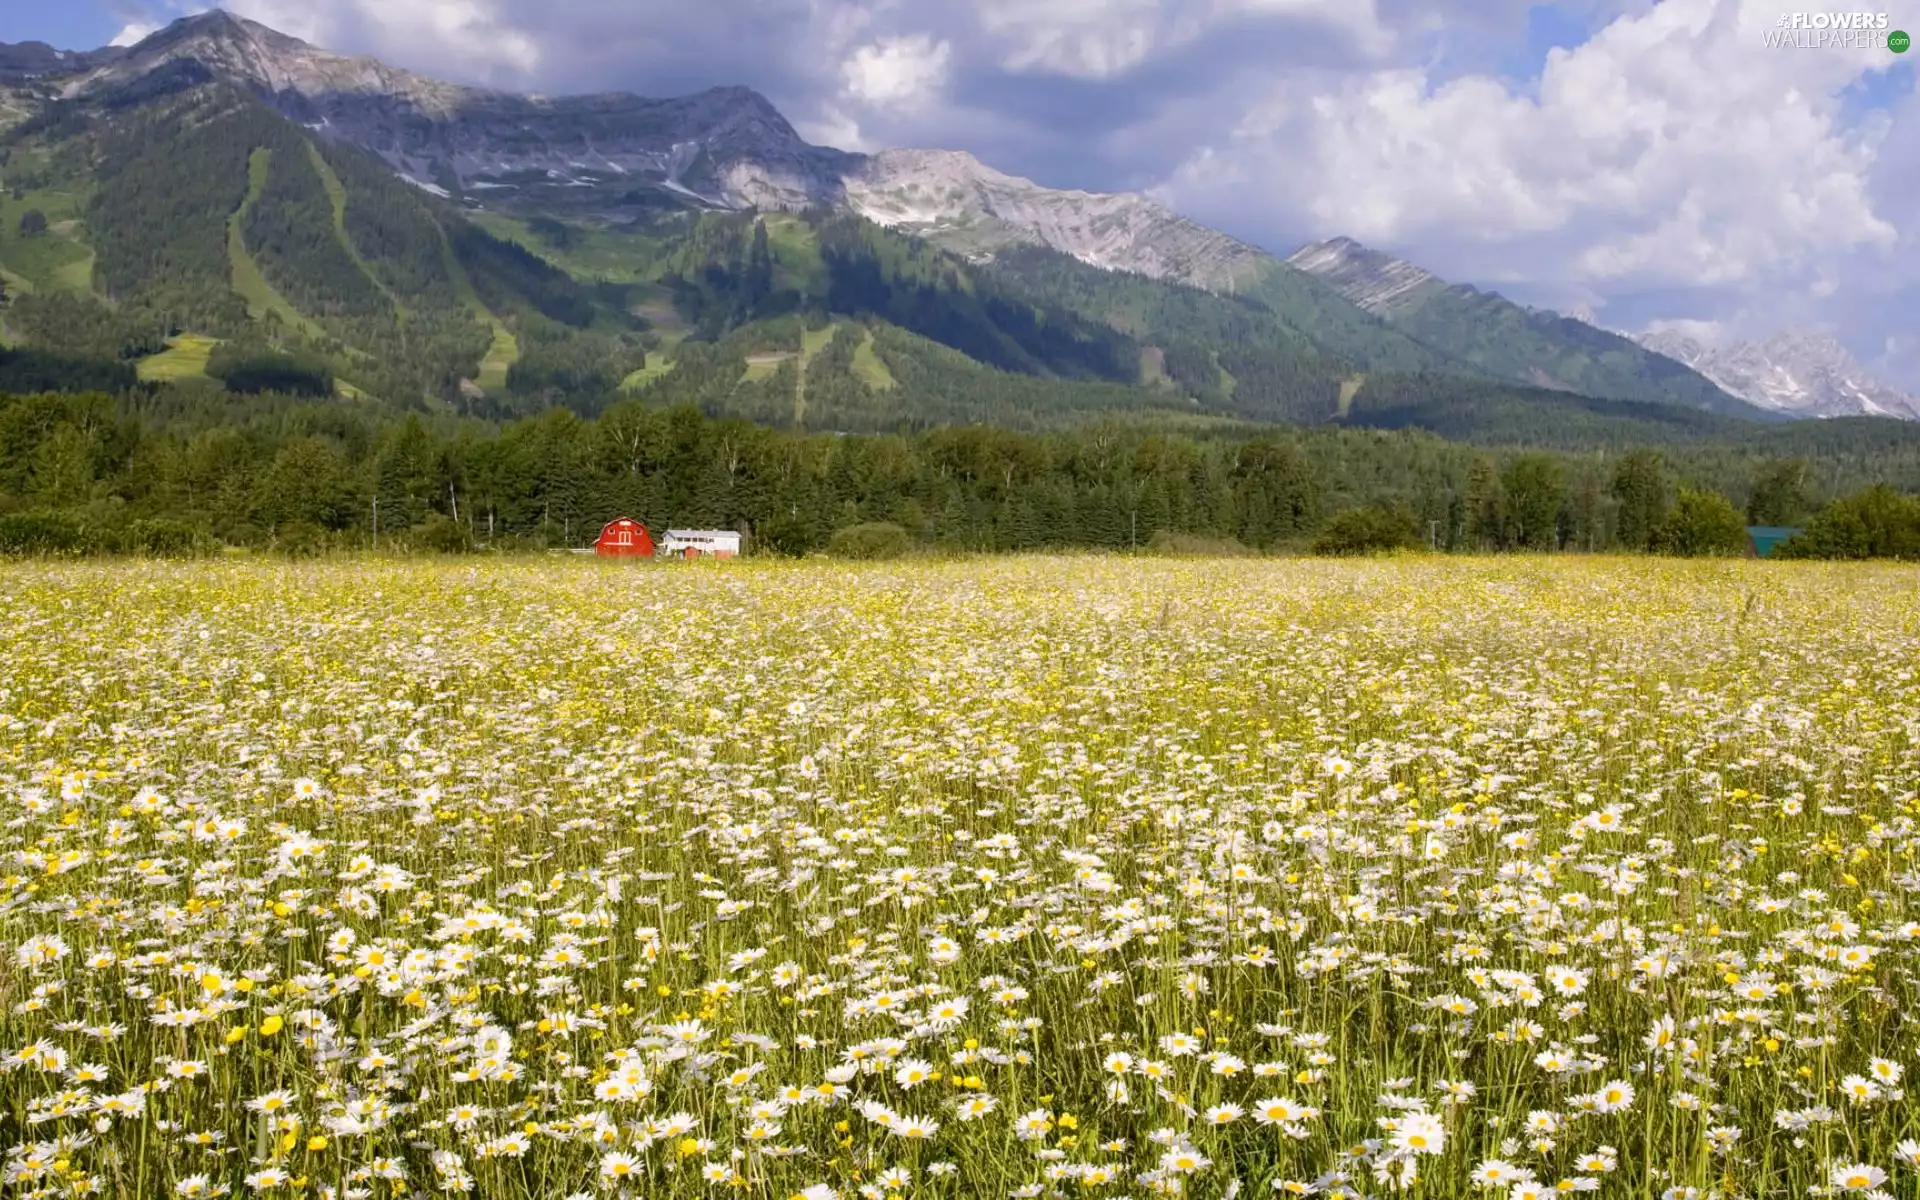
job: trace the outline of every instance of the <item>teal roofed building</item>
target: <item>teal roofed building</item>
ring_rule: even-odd
[[[1763,558],[1770,557],[1779,543],[1803,531],[1799,528],[1763,526],[1753,526],[1746,529],[1755,556]]]

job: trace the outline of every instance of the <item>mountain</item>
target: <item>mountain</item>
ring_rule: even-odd
[[[25,378],[121,371],[155,383],[301,378],[402,405],[448,405],[484,415],[564,402],[588,410],[622,388],[720,411],[902,425],[977,418],[1040,424],[1123,410],[1182,420],[1362,421],[1390,399],[1396,422],[1441,421],[1436,405],[1488,413],[1495,392],[1504,429],[1554,407],[1539,386],[1758,417],[1689,369],[1609,334],[1543,316],[1339,242],[1289,263],[1138,196],[1049,189],[952,151],[894,150],[864,156],[808,145],[765,97],[737,86],[664,101],[623,94],[542,97],[455,85],[319,48],[217,10],[177,21],[133,47],[74,54],[34,46],[0,47],[0,219],[0,340],[44,357]]]
[[[446,84],[368,59],[334,54],[217,10],[176,22],[125,53],[73,76],[62,90],[70,98],[128,83],[186,59],[253,88],[285,116],[373,152],[410,180],[504,210],[617,219],[665,201],[720,209],[838,207],[973,256],[1011,245],[1041,244],[1098,265],[1227,291],[1268,258],[1263,252],[1173,213],[1143,197],[1054,190],[999,172],[958,151],[890,150],[869,157],[806,144],[767,99],[744,87],[718,88],[680,99],[654,100],[623,94],[547,98]]]
[[[1920,421],[1920,398],[1906,395],[1871,376],[1840,343],[1823,334],[1783,332],[1761,343],[1742,341],[1712,346],[1671,328],[1635,335],[1642,345],[1697,370],[1729,392],[1760,408],[1797,417],[1877,416]]]
[[[1600,398],[1675,404],[1748,419],[1765,419],[1772,415],[1736,397],[1688,366],[1622,336],[1565,315],[1523,307],[1493,292],[1449,283],[1419,267],[1344,237],[1308,245],[1285,260],[1291,265],[1334,286],[1346,298],[1412,336],[1496,376]]]

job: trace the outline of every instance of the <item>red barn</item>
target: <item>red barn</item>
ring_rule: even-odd
[[[610,522],[603,527],[595,546],[595,554],[605,557],[652,557],[655,553],[655,546],[645,526],[637,521],[623,517]]]

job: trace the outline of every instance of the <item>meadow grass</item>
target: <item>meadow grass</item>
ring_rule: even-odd
[[[871,329],[864,329],[860,343],[856,346],[851,362],[851,368],[854,376],[869,387],[879,390],[891,390],[896,382],[890,369],[875,351]]]
[[[519,358],[519,347],[515,335],[499,320],[490,318],[492,334],[488,350],[480,365],[476,382],[479,387],[490,393],[505,389],[510,371]]]
[[[569,557],[507,561],[10,565],[0,580],[0,1133],[12,1195],[644,1197],[1439,1196],[1912,1194],[1920,1117],[1902,1089],[1914,1064],[1920,775],[1920,584],[1910,567],[1609,560],[1167,561],[1042,557],[908,564],[609,564]]]
[[[84,294],[91,291],[95,252],[84,240],[83,220],[92,189],[80,184],[64,184],[25,191],[17,200],[9,190],[0,191],[0,264],[14,280],[13,286],[26,285],[21,290],[33,292],[63,292]],[[21,218],[30,211],[39,211],[49,224],[44,233],[22,237],[19,228]]]
[[[168,349],[140,360],[137,364],[137,375],[144,382],[170,382],[193,378],[207,378],[206,369],[212,353],[219,343],[219,339],[193,334],[183,334],[168,340]]]

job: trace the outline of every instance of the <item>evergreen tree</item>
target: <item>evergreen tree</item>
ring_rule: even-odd
[[[1792,526],[1805,519],[1813,507],[1810,496],[1808,463],[1802,458],[1776,460],[1765,464],[1756,475],[1746,513],[1748,523],[1758,526]]]
[[[1526,549],[1546,550],[1558,548],[1562,514],[1568,500],[1564,470],[1557,460],[1542,454],[1526,454],[1513,459],[1502,474],[1502,487],[1507,499],[1513,544]]]
[[[1666,519],[1671,503],[1671,484],[1661,455],[1651,450],[1635,450],[1621,457],[1614,470],[1609,492],[1617,503],[1617,539],[1628,550],[1644,551],[1650,548],[1655,533]]]

